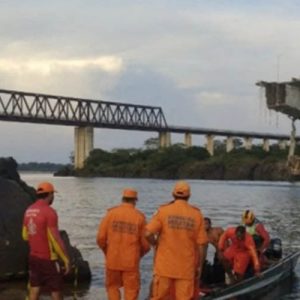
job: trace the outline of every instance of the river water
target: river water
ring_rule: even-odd
[[[81,252],[85,260],[89,261],[92,273],[92,280],[90,286],[85,286],[80,283],[76,289],[72,286],[67,287],[65,299],[107,300],[104,285],[104,258],[97,246],[95,239],[99,222],[108,208],[120,203],[122,190],[126,187],[135,187],[139,193],[139,200],[137,206],[149,219],[159,205],[172,199],[171,192],[175,181],[169,180],[137,179],[93,178],[53,177],[49,174],[40,174],[24,173],[20,175],[27,184],[34,186],[41,181],[52,181],[58,191],[53,206],[58,212],[60,229],[65,229],[68,233],[71,241]],[[241,214],[244,209],[254,209],[258,218],[263,221],[273,237],[280,237],[283,242],[284,249],[300,249],[300,183],[270,182],[207,181],[197,180],[189,180],[192,192],[190,203],[199,206],[204,214],[212,219],[213,225],[225,227],[232,225],[237,225],[240,221]],[[278,289],[277,294],[263,299],[300,299],[300,262],[292,280],[285,288]],[[5,283],[0,285],[0,300],[23,300],[26,296],[25,283]],[[145,299],[151,278],[152,264],[152,252],[141,261],[141,269],[142,285],[139,299]],[[41,299],[50,299],[45,296]]]

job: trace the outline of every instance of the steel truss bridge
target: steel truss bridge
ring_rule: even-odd
[[[39,123],[58,125],[83,126],[88,126],[98,128],[123,129],[132,130],[183,133],[187,133],[205,135],[245,137],[273,139],[278,140],[288,140],[291,136],[281,134],[263,133],[205,128],[172,126],[168,126],[161,107],[148,106],[105,101],[99,100],[100,101],[68,97],[51,95],[10,90],[0,89],[0,120],[20,122]],[[296,137],[297,142],[300,138]]]
[[[119,103],[115,102],[99,101],[69,97],[57,96],[0,89],[0,120],[7,121],[24,122],[63,125],[100,127],[104,128],[151,131],[159,131],[167,128],[166,120],[161,108],[159,107],[139,105]]]
[[[263,147],[265,151],[269,151],[269,139],[277,140],[283,145],[289,139],[289,135],[279,135],[267,133],[262,133],[187,127],[172,126],[168,126],[161,107],[148,106],[105,101],[99,100],[99,101],[69,97],[42,94],[0,89],[0,120],[7,121],[51,124],[54,125],[67,125],[75,127],[74,136],[75,143],[74,168],[79,169],[84,168],[84,163],[90,152],[93,148],[94,135],[93,128],[104,128],[149,131],[159,132],[159,142],[161,147],[169,147],[171,143],[170,133],[185,133],[185,145],[188,147],[192,146],[191,134],[206,135],[207,142],[206,147],[208,152],[213,156],[214,148],[214,136],[226,136],[226,151],[229,152],[234,148],[233,142],[233,138],[241,137],[244,138],[246,149],[251,149],[252,138],[256,138],[263,139]],[[300,140],[300,137],[296,137],[295,140]]]

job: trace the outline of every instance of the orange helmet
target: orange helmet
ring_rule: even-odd
[[[175,185],[173,191],[173,196],[176,197],[189,197],[190,195],[190,188],[189,184],[184,181],[178,181]]]
[[[39,184],[36,190],[37,195],[38,194],[51,193],[56,192],[53,185],[51,183],[47,182],[43,182]]]
[[[254,215],[253,211],[249,210],[245,210],[242,215],[242,223],[246,225],[252,224],[255,219],[255,215]]]
[[[126,198],[137,199],[137,191],[133,189],[129,188],[125,189],[123,191],[123,197]]]

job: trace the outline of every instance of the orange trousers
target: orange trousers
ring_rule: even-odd
[[[227,259],[232,267],[234,272],[238,274],[243,276],[245,273],[250,261],[250,255],[248,251],[246,250],[240,250],[230,246],[225,250],[224,255],[225,259]]]
[[[193,298],[194,290],[194,279],[189,280],[185,279],[177,279],[155,275],[153,280],[151,300],[174,300],[190,300]]]
[[[137,300],[140,288],[140,276],[139,271],[121,271],[106,269],[106,280],[105,284],[108,297],[109,300],[121,300],[121,296],[120,289],[122,286],[124,289],[124,300]]]

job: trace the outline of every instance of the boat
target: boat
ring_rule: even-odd
[[[300,251],[295,251],[288,254],[281,259],[274,263],[269,267],[261,273],[261,276],[253,276],[240,282],[233,285],[225,286],[216,286],[201,290],[199,296],[199,300],[210,300],[245,299],[249,300],[253,299],[257,299],[262,296],[265,295],[286,279],[290,277],[293,273],[295,267],[296,267],[298,259],[300,255]]]

